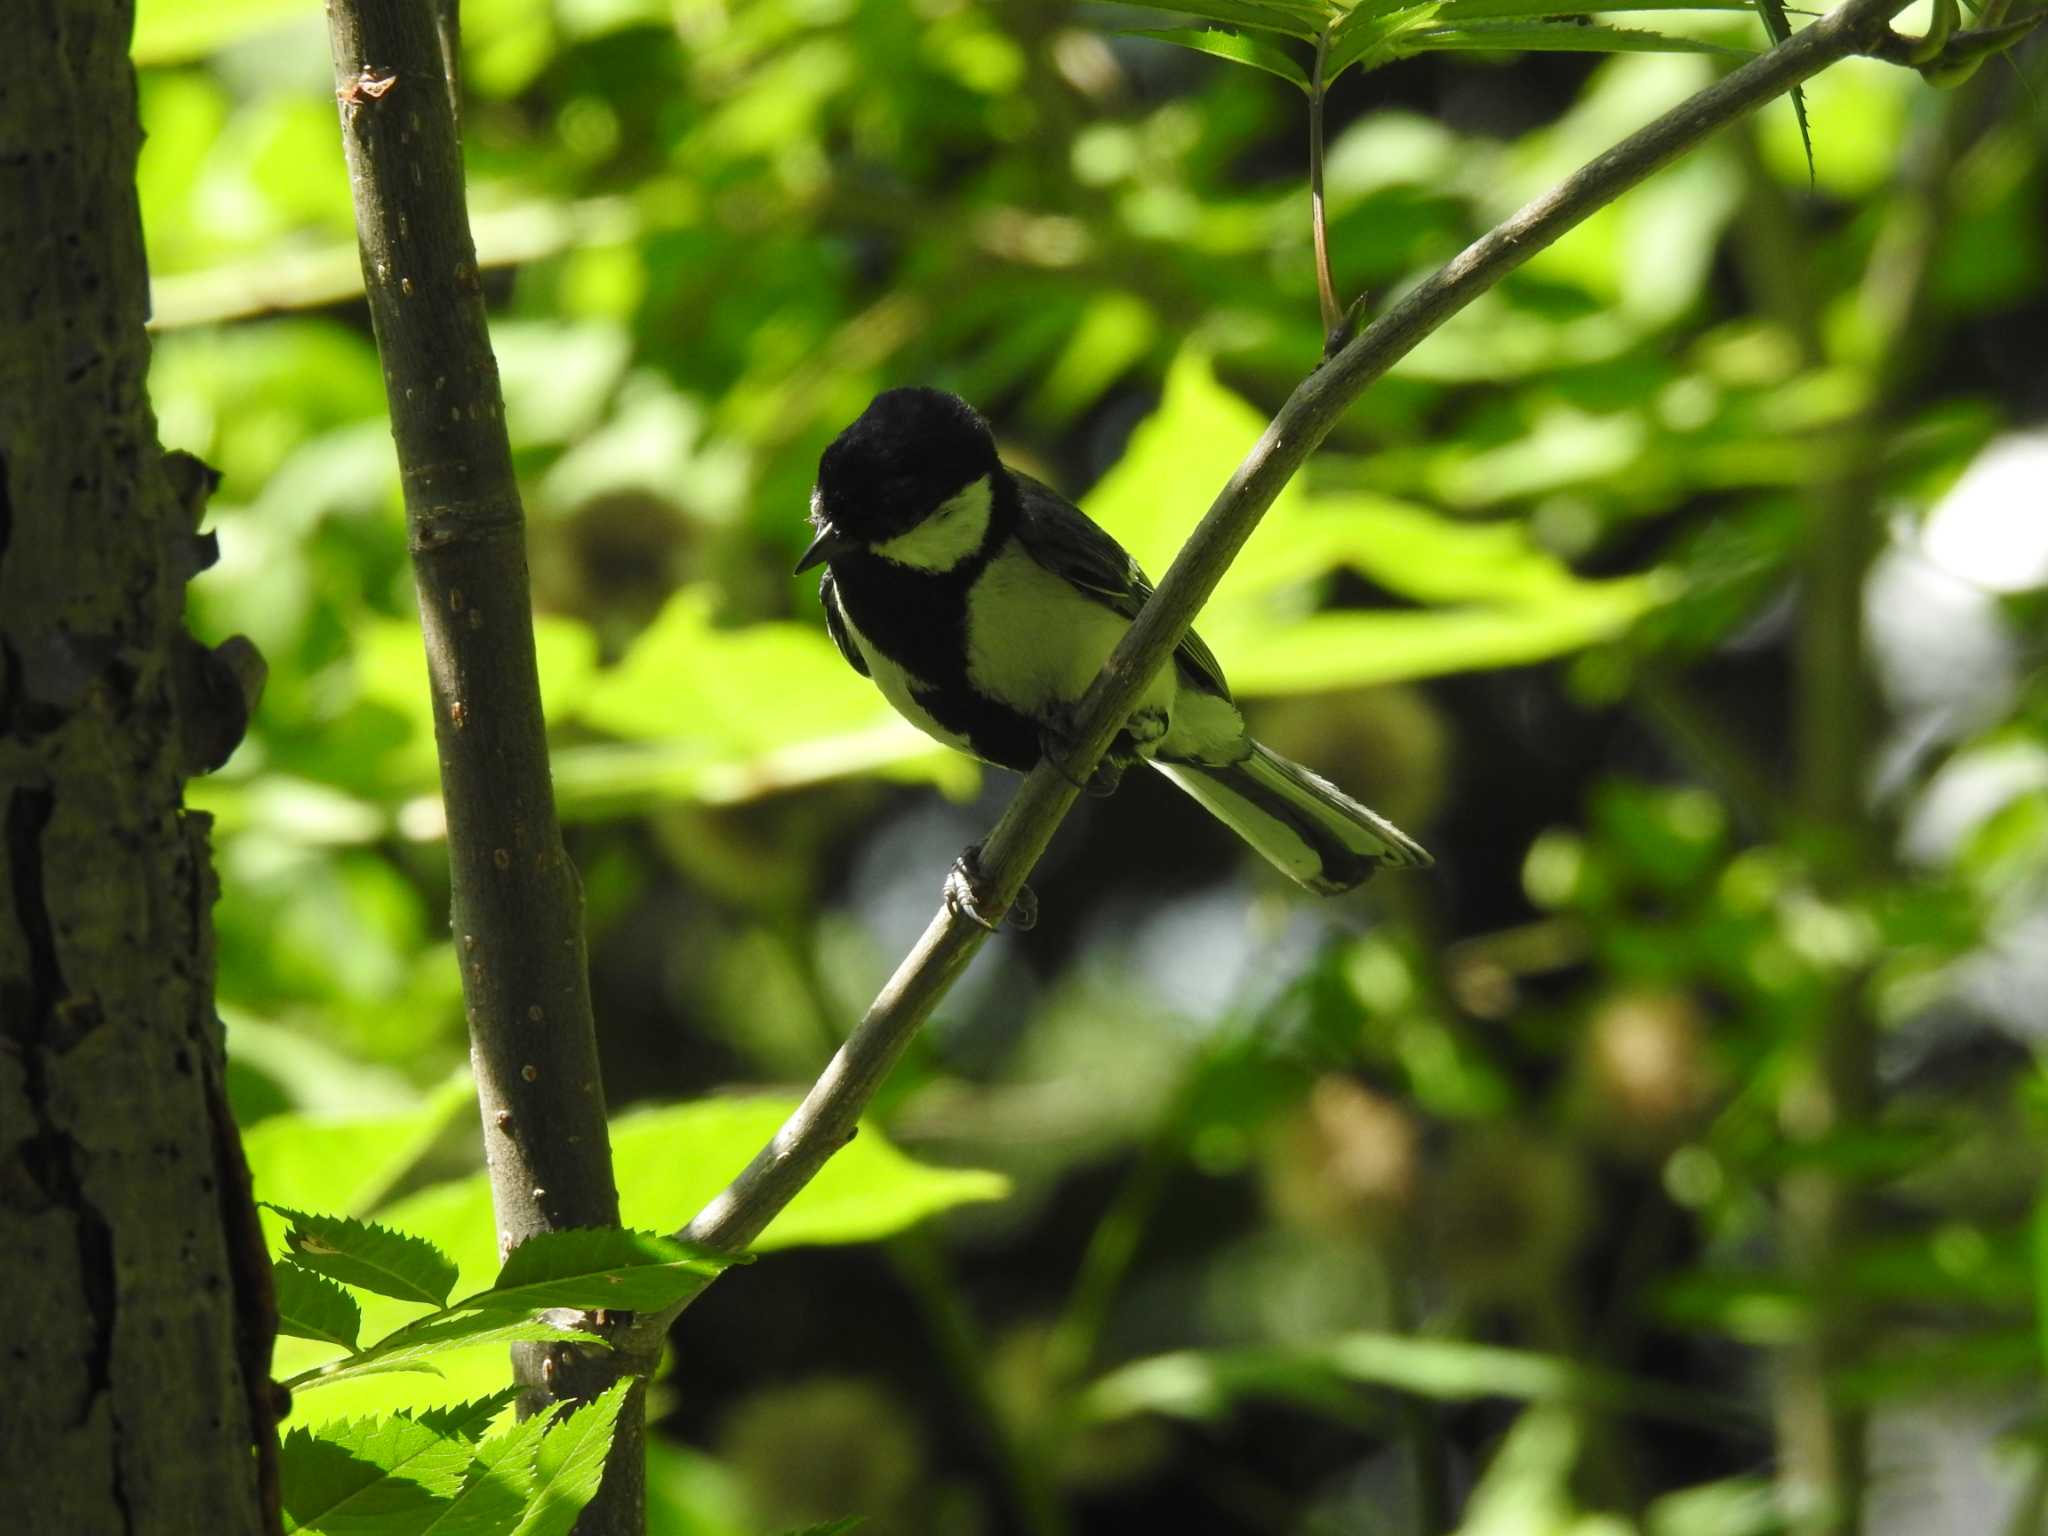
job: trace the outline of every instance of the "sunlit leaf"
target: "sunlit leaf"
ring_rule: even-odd
[[[733,1262],[732,1258],[648,1232],[608,1228],[583,1228],[537,1233],[512,1250],[492,1287],[462,1300],[461,1308],[497,1312],[533,1312],[547,1309],[657,1311],[692,1295]]]
[[[1379,1386],[1447,1401],[1492,1397],[1627,1404],[1636,1410],[1686,1421],[1740,1421],[1742,1411],[1732,1404],[1584,1366],[1564,1357],[1454,1340],[1359,1332],[1307,1346],[1180,1352],[1143,1359],[1111,1372],[1088,1387],[1083,1404],[1090,1417],[1105,1421],[1147,1411],[1208,1420],[1246,1399],[1325,1401],[1332,1381]]]
[[[274,1264],[272,1282],[278,1314],[278,1332],[296,1337],[334,1344],[354,1351],[361,1326],[360,1305],[340,1284],[290,1261],[280,1260]]]
[[[567,1536],[580,1512],[598,1490],[621,1408],[634,1382],[622,1379],[599,1397],[552,1423],[543,1437],[532,1464],[526,1511],[513,1536]]]
[[[1150,5],[1149,0],[1144,9],[1163,11],[1232,26],[1248,27],[1310,40],[1338,14],[1338,6],[1316,0],[1192,0],[1188,3]]]
[[[1285,80],[1306,92],[1310,89],[1309,77],[1297,61],[1277,47],[1250,36],[1209,29],[1131,29],[1125,35],[1145,37],[1256,68]]]
[[[1444,51],[1555,51],[1613,53],[1710,53],[1745,56],[1747,51],[1707,40],[1587,23],[1499,22],[1423,29],[1405,33],[1397,46],[1401,53]]]
[[[438,1307],[444,1305],[457,1274],[455,1263],[426,1239],[364,1220],[308,1213],[270,1203],[269,1208],[290,1223],[285,1240],[296,1262],[346,1284],[394,1298]]]
[[[625,1221],[640,1225],[678,1225],[707,1204],[781,1128],[797,1101],[780,1097],[734,1097],[629,1113],[613,1122],[613,1148]],[[806,1245],[875,1241],[957,1205],[1003,1198],[1010,1186],[1003,1175],[982,1169],[945,1167],[912,1160],[873,1127],[863,1127],[861,1134],[836,1154],[752,1246],[759,1251]]]
[[[300,0],[137,0],[131,54],[137,65],[163,65],[200,58],[247,38],[257,36],[293,21],[302,21],[315,14]]]
[[[474,1114],[475,1095],[466,1070],[414,1109],[400,1113],[352,1116],[287,1114],[271,1116],[242,1135],[257,1197],[286,1207],[364,1215],[458,1114]],[[264,1213],[266,1233],[275,1240],[282,1237],[282,1218]]]
[[[515,1386],[479,1399],[420,1410],[414,1416],[418,1421],[444,1435],[455,1436],[475,1442],[483,1436],[493,1421],[512,1405],[521,1390]]]
[[[509,1320],[499,1312],[471,1312],[412,1324],[347,1358],[305,1370],[287,1379],[285,1385],[295,1392],[329,1386],[371,1375],[420,1371],[435,1375],[443,1374],[433,1358],[451,1352],[530,1341],[602,1344],[600,1337],[583,1330],[565,1329],[526,1316]],[[500,1378],[506,1369],[500,1352],[498,1366]],[[411,1402],[412,1394],[405,1394],[401,1401]]]
[[[455,1496],[475,1452],[469,1441],[401,1415],[378,1419],[352,1419],[290,1429],[282,1439],[280,1468],[286,1531],[313,1530],[328,1536],[386,1536],[393,1531],[422,1529]]]

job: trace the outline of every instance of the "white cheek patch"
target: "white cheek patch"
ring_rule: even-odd
[[[934,573],[949,571],[978,551],[986,535],[991,515],[992,487],[986,475],[955,494],[915,527],[893,539],[873,547],[873,553],[899,565]]]

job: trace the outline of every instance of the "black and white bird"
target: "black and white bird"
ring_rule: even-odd
[[[1064,770],[1062,748],[1071,713],[1149,595],[1152,585],[1116,540],[1048,486],[1002,464],[987,422],[959,397],[926,387],[886,390],[823,453],[809,512],[816,536],[796,566],[798,573],[824,563],[820,594],[830,634],[844,656],[905,718],[938,741],[1002,767],[1028,773],[1046,755]],[[1147,760],[1295,882],[1324,895],[1351,890],[1382,867],[1416,868],[1433,862],[1425,850],[1378,814],[1251,738],[1214,655],[1191,630],[1147,690],[1090,787],[1107,794],[1130,761]],[[968,888],[949,887],[973,917],[971,859],[960,868]]]

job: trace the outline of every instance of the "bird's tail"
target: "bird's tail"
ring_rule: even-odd
[[[1309,889],[1328,896],[1362,885],[1379,867],[1421,868],[1434,862],[1423,848],[1383,818],[1310,771],[1255,742],[1249,755],[1236,763],[1218,766],[1153,759],[1151,763],[1285,874]]]

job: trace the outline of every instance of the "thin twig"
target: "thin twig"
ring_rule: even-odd
[[[1532,202],[1418,285],[1299,386],[1213,504],[1091,687],[1077,712],[1070,770],[1082,774],[1101,757],[1150,679],[1167,659],[1275,496],[1367,387],[1459,310],[1589,216],[1717,131],[1844,57],[1868,51],[1907,0],[1849,0],[1843,7],[1669,111]],[[749,1244],[855,1132],[860,1114],[912,1036],[987,938],[985,931],[943,906],[796,1111],[744,1171],[682,1231],[691,1240],[734,1251]],[[1066,776],[1042,763],[1027,779],[980,851],[984,902],[995,913],[1006,910],[1078,794]],[[673,1313],[644,1318],[649,1330],[665,1328]]]
[[[619,1222],[587,981],[581,885],[562,844],[552,794],[532,627],[523,520],[464,197],[462,166],[434,8],[406,0],[330,0],[331,43],[366,291],[387,386],[426,647],[448,837],[454,927],[501,1250],[544,1231]],[[629,1350],[588,1358],[530,1345],[514,1352],[526,1407],[593,1394],[644,1363]],[[579,1527],[587,1535],[640,1532],[643,1486],[638,1394],[618,1420],[610,1476]]]

